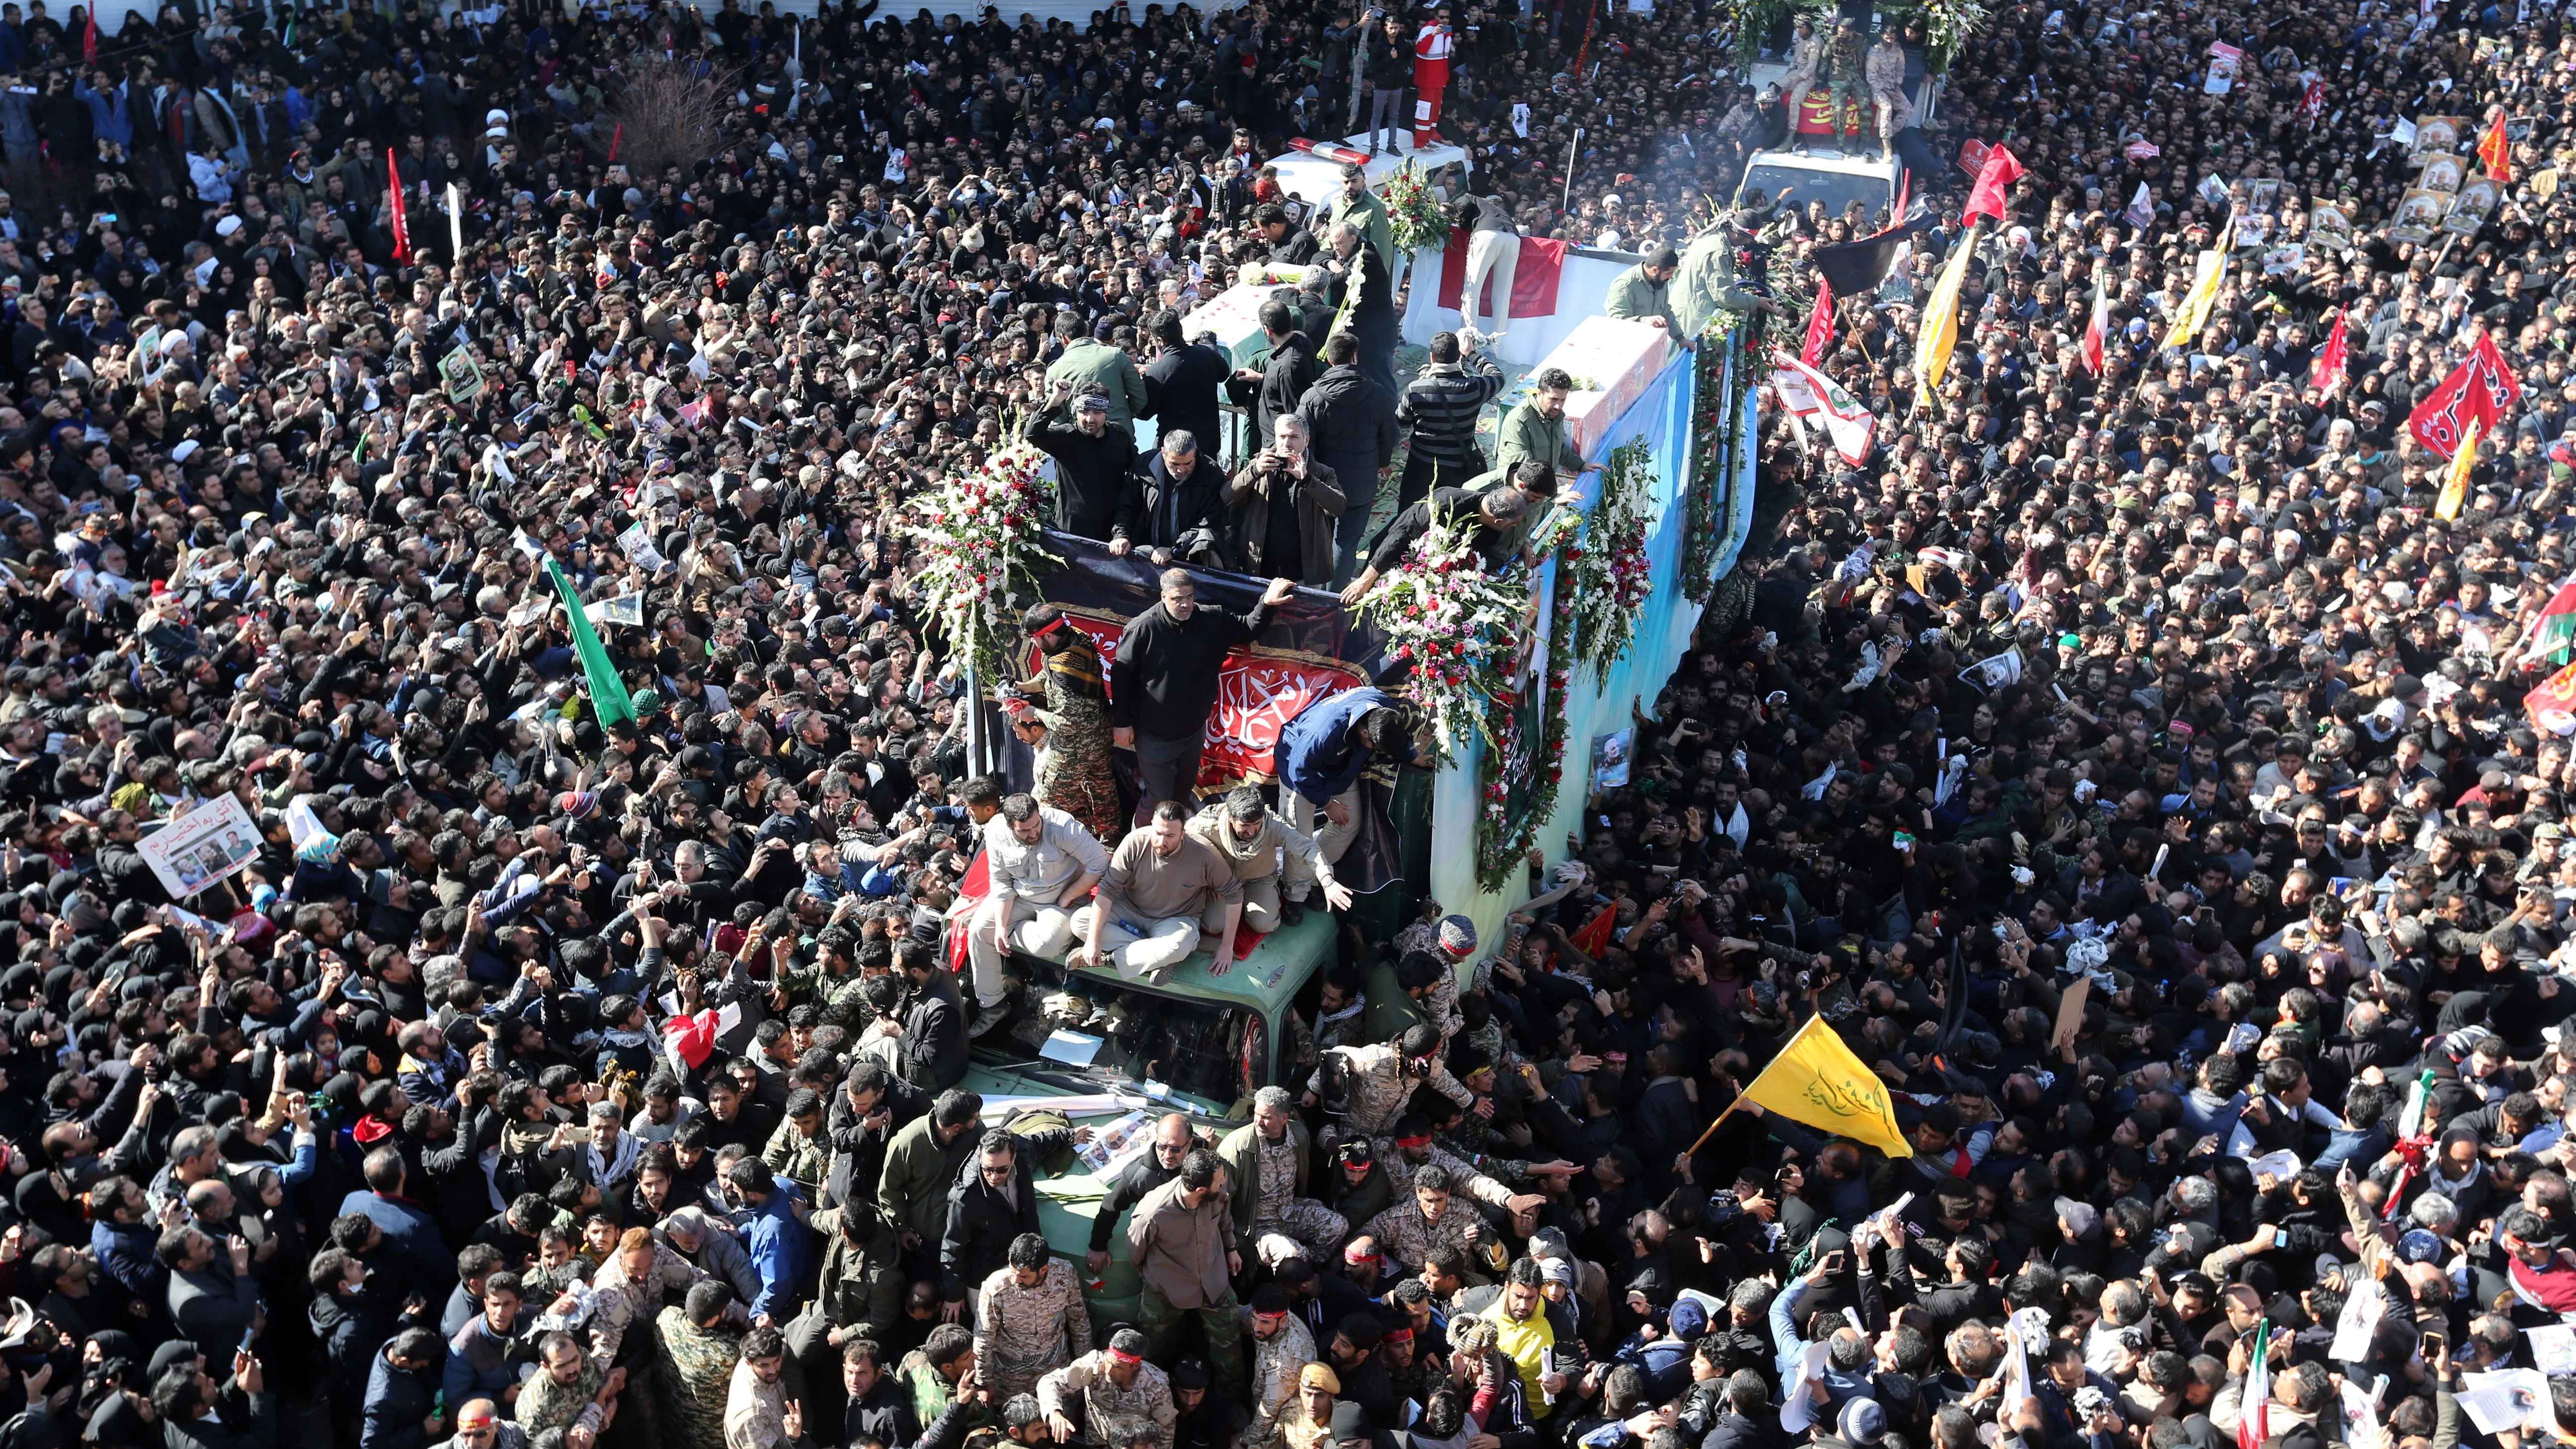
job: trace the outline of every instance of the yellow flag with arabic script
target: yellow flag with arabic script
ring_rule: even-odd
[[[2200,254],[2194,282],[2176,315],[2174,323],[2161,345],[2167,348],[2186,347],[2196,339],[2211,311],[2225,276],[2226,262],[2233,249],[2233,217],[2224,226],[2214,247]]]
[[[1928,408],[1939,390],[1959,334],[1960,301],[1965,275],[1984,233],[1981,222],[1955,242],[1952,255],[1942,271],[1922,315],[1916,349],[1916,406]]]
[[[1811,1016],[1764,1071],[1745,1089],[1744,1096],[1765,1109],[1821,1131],[1853,1139],[1895,1157],[1912,1157],[1911,1146],[1895,1118],[1887,1086],[1854,1055],[1820,1016]]]

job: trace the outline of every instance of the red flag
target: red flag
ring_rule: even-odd
[[[2429,450],[2447,461],[2455,454],[2474,420],[2480,432],[2493,435],[2500,420],[2519,398],[2520,388],[2496,347],[2492,334],[2482,332],[2474,348],[2434,390],[2417,403],[2408,418],[2408,428]]]
[[[2328,391],[2345,379],[2348,358],[2347,313],[2338,311],[2332,328],[2312,372],[2311,385],[2321,391]]]
[[[99,43],[99,31],[94,7],[87,11],[83,35],[83,52],[85,62],[95,63],[98,55]]]
[[[622,140],[622,123],[618,123],[613,133],[611,148],[607,159],[609,165],[615,165],[617,156]]]
[[[2089,321],[2081,344],[2080,361],[2088,372],[2098,377],[2104,372],[2106,365],[2110,305],[2105,284],[2105,268],[2097,267],[2095,295]]]
[[[2025,170],[2005,147],[1997,144],[1988,151],[1963,213],[1963,223],[1972,223],[1979,215],[1992,216],[2000,227],[2006,217],[2006,192],[2010,185],[2025,174]]]
[[[2523,704],[2527,717],[2535,727],[2545,733],[2556,733],[2556,727],[2576,714],[2576,663],[2557,671],[2541,684],[2526,694]]]
[[[387,147],[388,178],[391,206],[391,224],[394,242],[394,255],[398,264],[411,265],[412,255],[402,185],[394,150]]]
[[[1615,910],[1605,906],[1569,938],[1569,943],[1587,957],[1598,958],[1610,944],[1615,926]]]
[[[1478,315],[1528,319],[1550,316],[1557,311],[1558,290],[1569,242],[1522,236],[1507,312],[1480,308]],[[1455,228],[1445,253],[1437,305],[1453,310],[1461,309],[1470,232],[1463,228]]]
[[[1800,360],[1810,366],[1818,364],[1831,340],[1833,332],[1831,285],[1820,276],[1815,301],[1802,346]]]
[[[2484,165],[2488,176],[2500,185],[2510,184],[2513,179],[2505,116],[2500,109],[2490,123],[2477,148],[2477,154]]]

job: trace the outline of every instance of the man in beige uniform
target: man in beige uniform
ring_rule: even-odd
[[[1243,886],[1216,853],[1188,833],[1189,808],[1178,800],[1158,802],[1149,825],[1130,833],[1111,855],[1094,902],[1074,914],[1075,929],[1086,943],[1076,958],[1093,967],[1112,961],[1123,976],[1162,981],[1197,949],[1203,936],[1211,937],[1208,975],[1222,975],[1233,962],[1233,939],[1242,914]]]
[[[1011,1242],[1006,1265],[990,1274],[980,1287],[975,1321],[978,1380],[1001,1402],[1034,1390],[1041,1376],[1072,1361],[1077,1349],[1093,1340],[1079,1278],[1070,1262],[1052,1258],[1043,1235],[1025,1232]]]
[[[1387,1131],[1418,1085],[1425,1083],[1466,1110],[1474,1109],[1474,1096],[1452,1076],[1440,1055],[1441,1038],[1437,1027],[1417,1021],[1396,1041],[1330,1048],[1309,1081],[1304,1100],[1310,1106],[1320,1101],[1327,1087],[1327,1073],[1338,1074],[1345,1097],[1342,1121],[1329,1129],[1335,1140],[1351,1136],[1377,1137]]]
[[[1334,878],[1331,862],[1324,856],[1317,841],[1270,812],[1257,788],[1246,786],[1231,791],[1222,801],[1207,806],[1187,824],[1190,836],[1208,846],[1230,868],[1243,890],[1243,922],[1262,935],[1302,921],[1311,889],[1319,884],[1329,907],[1346,910],[1353,902],[1352,893]]]

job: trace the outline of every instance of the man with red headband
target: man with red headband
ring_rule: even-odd
[[[1445,1170],[1453,1189],[1462,1188],[1473,1198],[1514,1213],[1543,1205],[1544,1197],[1536,1194],[1516,1195],[1505,1185],[1439,1145],[1426,1115],[1408,1111],[1392,1125],[1392,1135],[1378,1139],[1376,1155],[1399,1198],[1412,1191],[1417,1174],[1435,1165]],[[1562,1181],[1571,1179],[1578,1167],[1562,1158],[1528,1164],[1522,1171],[1531,1176],[1545,1176]]]
[[[1304,1104],[1311,1106],[1325,1099],[1328,1085],[1339,1089],[1342,1119],[1332,1136],[1382,1136],[1418,1085],[1425,1083],[1465,1108],[1473,1108],[1473,1096],[1451,1075],[1439,1055],[1441,1036],[1435,1026],[1417,1022],[1397,1041],[1328,1049],[1308,1083]]]
[[[1287,1292],[1278,1282],[1268,1282],[1253,1290],[1247,1312],[1251,1341],[1251,1422],[1241,1439],[1248,1446],[1268,1443],[1282,1415],[1290,1411],[1301,1386],[1302,1374],[1313,1368],[1316,1355],[1312,1334],[1292,1312]]]
[[[1145,1361],[1151,1343],[1143,1332],[1123,1327],[1111,1335],[1108,1347],[1083,1354],[1038,1380],[1037,1398],[1052,1437],[1059,1445],[1088,1428],[1091,1437],[1104,1443],[1112,1426],[1123,1422],[1151,1424],[1157,1449],[1170,1449],[1176,1415],[1166,1371]]]
[[[1489,1256],[1490,1231],[1473,1209],[1452,1206],[1452,1178],[1447,1169],[1432,1163],[1414,1173],[1410,1192],[1369,1222],[1364,1231],[1382,1244],[1386,1253],[1409,1273],[1420,1273],[1432,1248],[1444,1245],[1457,1247],[1469,1258],[1471,1284],[1487,1283],[1495,1266]]]

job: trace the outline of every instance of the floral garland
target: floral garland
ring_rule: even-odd
[[[1388,211],[1391,235],[1399,254],[1408,257],[1421,250],[1447,247],[1453,229],[1446,209],[1433,192],[1424,173],[1410,160],[1402,168],[1388,178],[1381,188],[1380,198]]]
[[[1720,308],[1711,316],[1694,355],[1695,377],[1691,475],[1684,495],[1685,541],[1680,583],[1688,600],[1704,606],[1715,583],[1714,568],[1723,542],[1724,522],[1718,515],[1719,503],[1730,477],[1743,389],[1750,369],[1738,364],[1730,378],[1726,363],[1736,348],[1730,339],[1744,328],[1741,355],[1751,356],[1759,346],[1760,317]]]
[[[1409,666],[1405,692],[1431,719],[1438,764],[1450,762],[1461,742],[1472,735],[1498,745],[1494,716],[1515,702],[1504,668],[1515,649],[1528,598],[1527,573],[1518,563],[1490,572],[1472,546],[1473,518],[1434,522],[1398,565],[1378,581],[1352,607],[1387,640],[1389,657]]]
[[[1480,773],[1476,877],[1481,892],[1499,895],[1552,816],[1562,780],[1569,710],[1564,706],[1571,678],[1577,605],[1573,570],[1580,550],[1575,541],[1579,517],[1570,509],[1554,509],[1532,536],[1532,557],[1555,553],[1557,569],[1547,636],[1551,643],[1546,673],[1547,697],[1555,706],[1542,711],[1541,736],[1526,765],[1534,793],[1516,818],[1510,809],[1510,781],[1503,777],[1505,750],[1496,747],[1485,755]]]
[[[1017,627],[1018,613],[1035,600],[1036,562],[1050,556],[1039,541],[1041,528],[1053,515],[1053,485],[1047,470],[1048,456],[1027,441],[1013,441],[988,457],[980,470],[944,479],[930,495],[912,503],[923,522],[903,525],[905,534],[922,542],[922,565],[914,577],[932,624],[954,654],[969,664],[988,683],[1004,676],[1004,638]]]
[[[1646,554],[1646,539],[1655,518],[1648,508],[1653,468],[1647,444],[1637,438],[1614,450],[1604,466],[1600,494],[1585,526],[1583,544],[1567,543],[1563,556],[1572,562],[1575,628],[1571,636],[1551,635],[1568,642],[1574,658],[1601,676],[1627,651],[1638,618],[1651,593],[1651,566]]]

